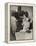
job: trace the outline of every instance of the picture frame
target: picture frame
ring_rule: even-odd
[[[36,41],[36,4],[31,4],[31,3],[13,3],[11,2],[11,3],[7,3],[5,4],[5,40],[7,43],[23,43],[23,42],[33,42],[33,41]],[[12,10],[14,9],[15,12],[15,10],[13,6],[17,6],[18,7],[18,6],[21,6],[22,7],[24,6],[26,8],[26,7],[32,7],[33,10],[32,10],[33,18],[32,19],[33,19],[33,35],[32,35],[33,36],[32,39],[26,40],[26,39],[25,40],[10,40],[10,27],[12,27],[10,25],[12,25],[10,23],[11,20],[10,19],[11,19],[10,13],[12,13],[10,12],[10,7],[13,7],[13,9]],[[16,35],[16,39],[17,39],[17,35]],[[31,10],[31,8],[29,8]],[[16,10],[17,13],[17,10]],[[17,34],[17,33],[16,34]],[[20,35],[20,34],[19,34]],[[19,36],[20,37],[20,36]],[[23,37],[22,38],[23,38]],[[19,39],[19,38],[18,39]]]

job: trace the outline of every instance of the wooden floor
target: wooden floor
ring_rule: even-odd
[[[32,37],[32,31],[31,33],[23,32],[17,32],[16,34],[15,32],[16,38],[16,40],[26,40],[30,39],[31,41]]]

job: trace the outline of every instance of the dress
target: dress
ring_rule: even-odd
[[[14,16],[11,16],[11,23],[12,31],[15,32],[16,32],[16,27],[17,29],[16,22],[17,21],[16,18]]]

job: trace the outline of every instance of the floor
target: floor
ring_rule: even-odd
[[[17,32],[16,34],[15,32],[16,38],[16,40],[25,40],[32,39],[32,31],[31,33],[23,32]]]
[[[32,30],[31,33],[23,32],[15,32],[15,38],[11,33],[10,36],[10,40],[31,40],[32,38]]]

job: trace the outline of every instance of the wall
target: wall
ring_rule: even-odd
[[[0,46],[36,46],[36,42],[26,43],[22,43],[18,44],[20,43],[16,44],[17,43],[13,44],[8,44],[4,42],[5,38],[5,3],[8,2],[19,2],[30,3],[35,3],[36,5],[36,0],[0,0]]]

